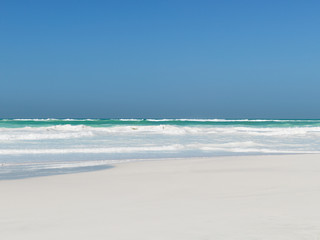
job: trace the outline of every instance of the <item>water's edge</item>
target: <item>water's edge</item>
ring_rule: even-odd
[[[135,161],[135,159],[148,160],[156,159],[195,158],[221,156],[259,155],[278,154],[297,154],[320,153],[320,120],[314,119],[279,120],[274,119],[162,119],[0,119],[0,179],[19,178],[86,171],[91,171],[122,162]]]

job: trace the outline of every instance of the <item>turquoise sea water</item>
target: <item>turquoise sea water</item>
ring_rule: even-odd
[[[37,127],[42,127],[60,125],[82,125],[94,127],[105,127],[133,125],[136,126],[155,126],[161,124],[167,125],[182,126],[237,126],[260,127],[315,127],[320,126],[320,120],[301,119],[297,120],[293,120],[251,119],[189,119],[0,119],[0,127],[3,128]]]
[[[316,153],[320,153],[320,120],[288,120],[240,119],[233,120],[219,119],[0,119],[0,179],[21,178],[25,177],[94,170],[108,167],[113,163],[161,158],[203,157],[231,155]]]

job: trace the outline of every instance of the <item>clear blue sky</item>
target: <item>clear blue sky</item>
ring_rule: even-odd
[[[55,117],[80,117],[116,118],[147,117],[234,118],[320,118],[320,1],[237,1],[185,1],[141,1],[137,0],[125,1],[84,1],[0,0],[0,118]]]

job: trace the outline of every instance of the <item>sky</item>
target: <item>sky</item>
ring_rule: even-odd
[[[50,0],[0,0],[0,118],[202,118],[320,118],[320,1],[271,1],[244,1],[164,0],[145,1],[135,0],[98,1]]]

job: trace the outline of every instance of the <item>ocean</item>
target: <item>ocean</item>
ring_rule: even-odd
[[[0,119],[0,179],[12,179],[96,170],[110,167],[114,163],[158,159],[239,155],[280,154],[320,153],[320,120],[298,120],[228,119]]]

